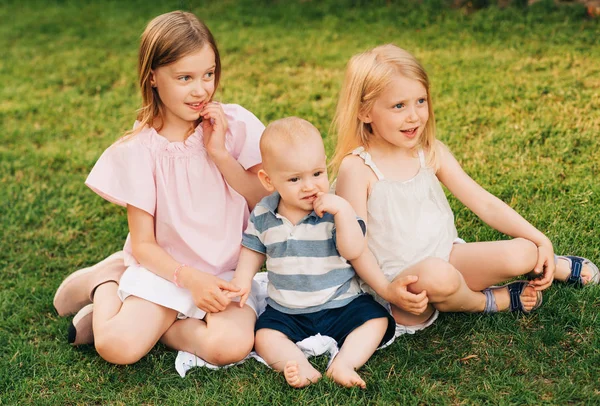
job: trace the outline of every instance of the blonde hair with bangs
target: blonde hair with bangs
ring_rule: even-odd
[[[426,88],[428,105],[429,117],[423,133],[416,147],[425,149],[427,153],[427,165],[437,169],[438,162],[435,123],[430,93],[429,79],[424,69],[417,59],[407,51],[392,44],[386,44],[353,56],[348,63],[330,133],[338,135],[334,154],[329,166],[332,179],[336,176],[343,159],[357,147],[362,146],[367,150],[372,132],[371,125],[362,121],[359,117],[363,117],[371,111],[375,102],[384,90],[390,83],[395,75],[401,75],[406,78],[419,81]]]
[[[154,127],[155,119],[164,117],[164,108],[157,91],[151,84],[152,71],[162,66],[169,65],[190,54],[200,50],[208,43],[215,55],[215,92],[219,83],[221,72],[221,66],[220,57],[215,39],[207,26],[192,13],[180,11],[173,11],[156,17],[148,23],[141,37],[138,64],[138,70],[139,84],[142,96],[142,106],[138,111],[137,120],[139,124],[136,128],[126,133],[125,137],[134,136],[147,126]],[[200,123],[200,118],[196,124]]]

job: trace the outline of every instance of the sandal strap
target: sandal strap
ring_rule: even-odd
[[[508,284],[508,288],[510,300],[510,311],[513,312],[518,310],[527,313],[522,304],[520,296],[523,290],[527,283],[528,282],[517,282],[519,281]]]
[[[581,285],[584,283],[581,279],[581,272],[583,268],[584,258],[575,256],[565,256],[565,258],[568,258],[570,262],[571,273],[569,277],[566,282],[569,284],[577,285]]]
[[[494,313],[498,312],[498,310],[494,294],[493,295],[492,289],[488,288],[487,288],[482,291],[483,292],[485,296],[486,300],[485,307],[483,312],[486,313]]]

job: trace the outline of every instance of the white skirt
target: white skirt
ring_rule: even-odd
[[[167,308],[173,309],[179,312],[178,317],[180,319],[190,318],[201,319],[205,318],[206,312],[196,307],[190,291],[176,286],[173,282],[169,281],[138,265],[134,265],[127,268],[120,280],[119,284],[118,295],[123,302],[128,296],[132,295],[160,305]],[[250,307],[258,314],[258,301],[257,297],[260,289],[256,281],[253,280],[252,285],[251,292],[246,303]],[[229,271],[218,275],[219,278],[228,281],[232,281],[235,271]],[[235,298],[231,300],[239,302],[239,298]]]

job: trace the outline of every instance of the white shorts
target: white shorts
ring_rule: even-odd
[[[138,265],[134,265],[127,268],[127,269],[120,279],[118,293],[119,297],[123,302],[128,296],[132,295],[174,310],[178,311],[178,319],[190,318],[203,319],[207,313],[195,306],[195,304],[190,291],[176,286],[173,282],[169,281]],[[252,283],[252,290],[246,303],[250,307],[257,313],[258,306],[255,292],[259,290],[255,280]],[[229,281],[234,278],[234,271],[229,271],[218,275],[218,277],[224,280]],[[239,298],[234,298],[233,301],[239,301]]]

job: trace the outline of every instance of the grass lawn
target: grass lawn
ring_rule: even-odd
[[[391,41],[413,52],[429,71],[439,135],[474,179],[514,208],[552,239],[557,253],[575,253],[600,261],[600,164],[600,20],[588,20],[580,7],[555,8],[551,1],[538,3],[526,10],[488,8],[470,15],[444,7],[447,1],[283,1],[18,1],[6,0],[0,7],[0,202],[0,404],[480,404],[600,404],[600,288],[572,289],[556,285],[545,292],[544,306],[532,315],[501,314],[493,316],[445,314],[427,331],[398,339],[392,346],[375,354],[362,370],[369,389],[340,389],[328,379],[304,390],[289,390],[282,376],[253,361],[220,372],[195,368],[182,380],[174,370],[175,353],[160,345],[133,366],[112,366],[103,361],[92,348],[73,349],[65,340],[69,319],[58,317],[51,302],[59,282],[73,270],[91,264],[122,247],[127,231],[125,210],[101,199],[83,185],[84,179],[103,150],[132,125],[139,102],[135,69],[139,37],[147,21],[158,14],[180,8],[193,11],[207,22],[218,40],[223,60],[222,88],[217,98],[245,106],[265,122],[291,114],[306,118],[322,130],[330,154],[334,140],[327,134],[347,59],[356,52]],[[452,197],[459,235],[469,242],[507,238],[485,225]],[[325,357],[314,361],[323,370]]]

